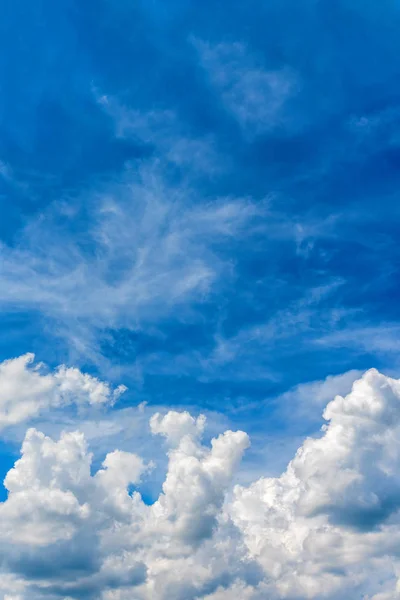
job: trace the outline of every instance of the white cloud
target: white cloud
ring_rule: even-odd
[[[2,537],[13,542],[20,542],[25,544],[45,546],[60,540],[71,539],[81,521],[89,517],[90,509],[88,504],[80,503],[72,490],[81,485],[90,475],[90,456],[86,452],[86,443],[81,433],[64,434],[59,442],[55,442],[34,429],[30,429],[27,433],[22,449],[22,457],[8,473],[4,481],[8,494],[8,500],[1,505],[0,517]]]
[[[34,354],[29,353],[22,356],[0,363],[0,428],[10,425],[14,425],[32,418],[51,408],[60,407],[70,404],[99,406],[114,403],[126,388],[122,385],[113,390],[109,385],[75,368],[68,368],[63,365],[59,367],[52,373],[45,372],[44,365],[40,364],[34,365]]]
[[[199,53],[202,65],[208,72],[211,82],[219,92],[225,106],[237,120],[245,133],[251,136],[262,134],[286,125],[288,120],[288,116],[285,104],[297,92],[299,85],[298,78],[290,69],[286,68],[277,70],[267,69],[249,54],[245,46],[240,43],[221,43],[214,46],[195,39],[194,43]]]
[[[0,535],[5,595],[39,599],[84,598],[110,600],[226,600],[270,600],[343,599],[386,600],[400,597],[397,583],[400,573],[399,545],[400,541],[400,382],[371,370],[353,384],[352,390],[344,397],[337,395],[324,410],[325,425],[319,437],[306,439],[281,476],[261,478],[248,486],[232,486],[241,456],[249,443],[246,433],[228,431],[213,440],[209,448],[200,442],[205,423],[202,417],[195,419],[188,413],[171,412],[151,418],[151,432],[165,437],[168,445],[168,467],[162,490],[154,504],[146,505],[138,492],[129,492],[143,478],[149,477],[149,466],[135,453],[116,450],[108,454],[97,473],[92,473],[91,458],[82,433],[63,433],[58,442],[31,428],[22,446],[22,455],[5,479],[8,497],[0,506]],[[345,390],[352,376],[345,377],[335,382]]]
[[[322,336],[315,340],[316,345],[335,347],[343,347],[351,349],[355,354],[368,353],[372,352],[377,355],[386,357],[392,355],[396,365],[400,346],[400,327],[395,323],[385,322],[375,326],[361,324],[337,330]]]
[[[203,596],[203,600],[249,600],[254,597],[254,588],[250,586],[246,586],[244,583],[239,581],[238,583],[235,583],[227,589],[225,589],[222,587],[218,588],[215,592],[207,596]]]
[[[320,406],[325,404],[336,395],[346,395],[350,392],[352,385],[363,373],[359,370],[352,370],[335,376],[329,375],[326,379],[300,384],[291,389],[279,398],[289,401],[293,399],[302,403],[310,403],[314,408],[316,404]]]
[[[150,425],[151,431],[155,434],[159,434],[165,436],[171,445],[178,445],[183,437],[188,436],[196,438],[200,437],[204,430],[205,422],[205,417],[202,415],[195,419],[187,412],[180,412],[170,411],[164,417],[159,413],[154,414],[150,420]]]
[[[396,554],[395,548],[398,538],[398,520],[400,472],[395,466],[399,458],[400,448],[396,440],[400,431],[400,382],[386,377],[372,370],[355,383],[350,394],[344,398],[337,396],[325,409],[324,416],[329,422],[321,439],[307,439],[280,478],[261,479],[248,488],[236,488],[232,511],[233,520],[243,532],[250,554],[258,559],[269,576],[275,578],[278,592],[289,597],[336,597],[344,587],[349,598],[366,581],[371,585],[369,570],[374,574],[373,564],[387,554]]]
[[[252,379],[267,379],[274,380],[279,379],[279,374],[275,369],[271,371],[271,361],[269,355],[278,349],[288,354],[298,351],[298,345],[292,343],[294,339],[299,339],[300,334],[309,333],[313,336],[315,319],[318,318],[320,330],[326,329],[330,331],[340,322],[346,311],[341,314],[336,308],[328,307],[322,302],[331,296],[343,283],[342,279],[333,279],[322,286],[310,287],[297,298],[285,307],[274,312],[267,321],[246,327],[241,329],[231,337],[224,337],[220,334],[215,336],[215,345],[212,352],[202,362],[203,371],[202,375],[204,379],[216,377],[229,380]],[[306,343],[300,339],[300,344]]]
[[[106,368],[100,345],[109,329],[136,331],[150,321],[155,328],[162,319],[179,314],[180,318],[193,311],[192,304],[202,302],[217,285],[225,285],[234,275],[232,263],[224,250],[232,239],[251,234],[251,225],[260,213],[248,199],[216,198],[207,203],[200,202],[197,193],[186,179],[178,185],[172,185],[166,181],[163,167],[155,160],[145,162],[133,175],[128,166],[119,184],[111,182],[99,191],[95,189],[85,197],[85,215],[87,226],[84,241],[69,230],[81,216],[79,199],[71,200],[66,212],[62,202],[54,205],[21,233],[18,244],[11,247],[0,243],[0,306],[3,311],[32,311],[43,318],[49,331],[68,340],[72,361],[82,357]]]
[[[287,420],[292,420],[300,421],[302,425],[308,426],[311,421],[320,421],[320,416],[319,409],[326,405],[327,402],[337,395],[347,395],[350,391],[353,383],[362,376],[362,371],[354,369],[338,375],[329,375],[324,379],[300,384],[290,389],[276,398],[275,403],[280,413],[284,415]]]
[[[217,153],[215,140],[210,135],[194,139],[185,129],[173,111],[167,110],[160,110],[142,111],[131,108],[121,103],[117,97],[100,95],[97,89],[93,90],[95,99],[112,121],[115,131],[116,137],[139,140],[144,144],[155,145],[159,154],[168,162],[184,168],[189,172],[207,173],[207,176],[212,176],[224,170],[226,158]]]
[[[167,597],[163,589],[178,589],[170,570],[179,566],[185,574],[185,586],[193,576],[201,584],[208,577],[208,567],[200,564],[198,575],[191,567],[191,555],[212,538],[233,473],[249,440],[243,432],[227,432],[212,441],[211,449],[202,446],[199,439],[201,426],[189,428],[190,415],[172,413],[157,421],[160,433],[174,431],[172,442],[176,440],[175,433],[179,427],[184,434],[179,444],[170,451],[168,471],[161,495],[152,506],[145,506],[138,493],[128,494],[128,486],[138,482],[147,468],[139,457],[131,453],[115,451],[107,455],[100,470],[91,476],[91,458],[82,433],[64,433],[57,442],[33,429],[29,430],[22,447],[22,457],[4,479],[9,498],[0,506],[0,535],[7,553],[13,556],[17,553],[18,570],[24,575],[28,592],[35,586],[43,594],[53,587],[56,596],[97,596],[113,589],[137,586],[139,597]],[[77,551],[77,539],[91,566],[73,585],[63,577],[72,553]],[[34,581],[30,578],[30,561],[38,547],[36,558],[43,573],[48,567],[47,556],[56,555],[61,564],[52,562],[51,584],[49,573]],[[24,566],[27,551],[30,560]],[[186,425],[184,433],[181,426],[185,419]]]

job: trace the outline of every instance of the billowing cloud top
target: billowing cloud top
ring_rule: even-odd
[[[7,425],[16,424],[38,415],[43,411],[52,407],[62,407],[72,403],[79,406],[84,404],[95,405],[109,404],[116,401],[126,388],[121,385],[113,391],[109,385],[74,368],[68,368],[61,366],[53,373],[43,373],[43,365],[39,364],[32,368],[35,354],[29,353],[18,358],[6,361],[0,364],[0,429]]]
[[[145,502],[137,488],[143,480],[151,478],[153,467],[136,454],[133,441],[131,451],[117,450],[108,453],[100,467],[93,470],[92,457],[83,433],[68,431],[55,440],[31,427],[26,433],[19,458],[3,480],[8,496],[0,506],[0,531],[2,562],[1,588],[4,599],[75,599],[130,600],[317,599],[362,598],[370,600],[390,600],[400,596],[398,548],[400,541],[400,382],[371,369],[355,382],[348,396],[336,396],[326,407],[323,415],[326,422],[319,436],[306,439],[280,477],[261,477],[246,487],[233,483],[241,459],[250,442],[247,433],[227,431],[204,445],[205,416],[173,411],[151,416],[147,436],[162,435],[169,462],[160,493],[153,503]],[[15,423],[66,402],[104,403],[115,397],[108,386],[74,369],[59,369],[49,374],[30,368],[31,355],[1,364],[2,423]],[[9,402],[13,416],[7,421]]]

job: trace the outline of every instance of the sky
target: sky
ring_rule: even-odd
[[[400,597],[399,529],[400,525],[400,342],[399,215],[400,151],[400,4],[395,0],[304,0],[227,1],[149,0],[3,0],[0,35],[0,473],[0,600],[342,600],[392,600]]]

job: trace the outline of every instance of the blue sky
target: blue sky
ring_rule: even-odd
[[[191,3],[72,2],[44,3],[7,3],[2,28],[0,124],[2,271],[1,275],[2,341],[0,349],[3,359],[30,351],[51,365],[69,362],[127,385],[132,392],[125,402],[187,403],[224,411],[249,403],[252,407],[298,384],[373,365],[388,371],[397,368],[398,287],[397,202],[399,147],[398,11],[395,3],[308,3],[300,8],[295,2],[239,3],[195,6]],[[143,267],[138,266],[139,251],[145,252]]]
[[[4,0],[0,29],[0,361],[33,352],[51,370],[63,364],[127,389],[106,419],[118,424],[129,409],[147,402],[145,411],[172,408],[211,415],[211,433],[226,425],[243,428],[254,438],[242,477],[262,467],[277,475],[304,436],[319,430],[323,405],[337,393],[347,393],[359,373],[373,367],[390,376],[399,376],[399,304],[400,62],[400,10],[397,2],[291,0],[232,2],[70,0]],[[19,429],[6,432],[0,451],[0,468],[4,476],[14,461],[23,433]],[[44,419],[43,431],[58,431],[70,419],[81,419],[65,410],[62,417]],[[115,442],[114,436],[93,449],[98,462]],[[145,444],[142,451],[151,458],[152,447]],[[278,443],[281,456],[272,456]]]

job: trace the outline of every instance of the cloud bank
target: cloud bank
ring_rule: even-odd
[[[371,369],[354,382],[351,392],[345,397],[337,396],[324,408],[324,423],[319,436],[306,439],[280,477],[262,477],[248,486],[234,485],[239,463],[251,440],[243,431],[227,431],[211,440],[210,444],[202,442],[207,420],[202,415],[195,417],[187,412],[156,413],[150,419],[148,435],[163,437],[169,463],[161,491],[154,503],[145,502],[137,488],[141,481],[151,478],[152,467],[132,450],[108,452],[97,471],[83,432],[65,432],[56,440],[31,427],[26,434],[19,458],[3,480],[8,497],[0,506],[1,590],[4,599],[41,599],[164,600],[283,599],[287,600],[356,598],[387,600],[400,597],[399,574],[400,443],[400,382]],[[40,409],[66,402],[105,403],[113,400],[115,393],[106,385],[74,369],[61,368],[45,375],[30,367],[31,354],[1,364],[2,411],[7,414],[7,399],[12,398],[13,412],[6,425],[29,419]]]
[[[114,403],[126,388],[122,384],[113,390],[109,385],[87,374],[83,374],[79,369],[61,366],[52,373],[46,373],[42,364],[33,365],[35,356],[31,352],[17,358],[0,363],[0,430],[8,425],[14,425],[32,418],[51,408],[61,408],[70,404],[98,406]]]

